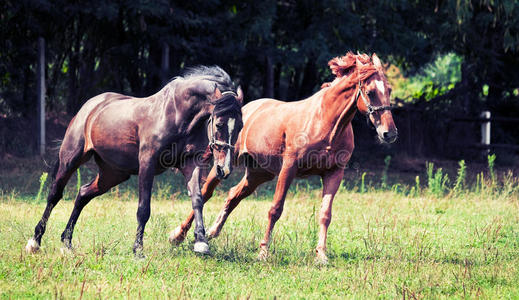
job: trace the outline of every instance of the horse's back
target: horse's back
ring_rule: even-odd
[[[262,98],[260,99],[254,100],[243,106],[242,110],[242,114],[243,122],[245,123],[247,119],[257,111],[261,111],[268,108],[272,108],[285,103],[287,102],[285,102],[269,98]]]
[[[85,146],[86,137],[85,136],[87,124],[93,113],[106,103],[116,100],[122,100],[132,98],[121,94],[113,93],[104,93],[87,100],[70,122],[65,134],[60,150],[60,159],[66,162],[73,159],[76,156],[89,150]]]

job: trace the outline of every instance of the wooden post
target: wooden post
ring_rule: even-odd
[[[483,118],[488,120],[487,122],[483,122],[481,125],[481,144],[484,145],[490,145],[491,141],[491,125],[490,121],[491,115],[490,111],[483,111],[480,116]],[[489,154],[490,152],[490,148],[488,148],[484,150],[484,154],[485,156]]]
[[[165,41],[162,46],[162,52],[161,67],[162,79],[162,83],[163,85],[167,83],[168,79],[169,63],[169,43],[168,45]]]
[[[45,95],[46,91],[45,82],[45,41],[43,37],[38,37],[38,52],[37,75],[37,84],[38,118],[38,123],[39,131],[38,144],[39,154],[44,156],[45,152]]]

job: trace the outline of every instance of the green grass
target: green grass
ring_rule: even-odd
[[[24,247],[43,211],[50,179],[41,185],[42,167],[29,161],[2,162],[4,171],[0,175],[0,299],[19,298],[162,298],[373,298],[519,298],[519,179],[511,172],[496,171],[493,181],[490,172],[471,172],[456,179],[455,170],[446,168],[455,180],[444,187],[441,193],[430,193],[415,174],[396,173],[388,169],[386,189],[380,188],[382,171],[348,172],[334,202],[333,217],[328,236],[329,265],[322,267],[314,264],[315,248],[317,242],[321,187],[319,178],[313,177],[295,181],[289,191],[284,212],[274,231],[271,255],[267,262],[256,261],[258,247],[265,230],[275,182],[265,184],[239,206],[230,217],[219,238],[210,241],[211,255],[200,257],[192,252],[193,235],[191,231],[185,244],[175,247],[167,242],[168,235],[188,213],[191,205],[181,175],[168,172],[156,178],[152,198],[152,215],[146,229],[144,244],[146,259],[136,260],[131,250],[137,225],[136,216],[137,201],[135,177],[95,199],[86,207],[78,221],[73,240],[74,254],[62,255],[60,237],[71,212],[77,188],[77,179],[74,175],[65,191],[64,198],[52,213],[39,255],[25,254]],[[204,210],[206,226],[211,226],[223,203],[225,192],[240,179],[243,171],[237,170],[222,185]],[[92,164],[81,168],[82,182],[87,183],[96,174]],[[455,183],[475,174],[480,174],[457,189]],[[43,195],[39,200],[35,197],[39,191]],[[426,170],[421,174],[427,181]]]
[[[60,237],[73,206],[73,193],[69,192],[52,213],[39,255],[29,255],[24,252],[24,247],[43,211],[45,205],[12,192],[0,195],[0,298],[80,298],[151,298],[271,298],[275,297],[288,298],[460,298],[481,296],[485,298],[519,298],[519,201],[516,196],[468,193],[458,197],[407,196],[402,193],[369,190],[362,194],[342,188],[335,199],[328,243],[329,266],[320,267],[313,264],[318,231],[317,221],[320,204],[319,181],[299,181],[294,184],[287,198],[284,212],[274,231],[271,256],[266,262],[256,261],[258,246],[265,229],[274,184],[268,185],[241,203],[230,217],[219,238],[210,241],[212,255],[201,257],[192,252],[193,232],[181,246],[173,247],[167,241],[168,233],[183,219],[190,208],[190,202],[182,189],[166,184],[172,174],[160,178],[155,186],[151,217],[146,228],[144,244],[146,259],[136,261],[131,250],[137,225],[136,216],[137,199],[133,189],[115,189],[90,203],[83,212],[76,227],[73,240],[76,249],[73,254],[61,255]],[[219,192],[205,207],[206,226],[211,225],[223,203],[223,192]]]

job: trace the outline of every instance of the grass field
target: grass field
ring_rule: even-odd
[[[290,190],[283,214],[274,231],[270,258],[265,262],[256,261],[258,246],[265,229],[274,184],[268,184],[241,204],[230,217],[219,238],[210,241],[211,256],[198,256],[192,252],[192,231],[182,246],[173,247],[167,242],[168,233],[183,219],[190,208],[190,202],[181,185],[171,185],[167,182],[178,182],[178,174],[160,176],[154,190],[151,218],[147,225],[144,243],[146,259],[135,259],[131,250],[135,235],[137,198],[134,189],[134,180],[92,201],[84,210],[77,224],[73,241],[75,253],[63,255],[59,239],[73,206],[74,182],[70,184],[65,197],[53,211],[39,254],[29,255],[24,252],[24,247],[44,209],[44,200],[34,201],[34,186],[29,194],[18,188],[0,195],[0,298],[154,298],[342,298],[519,298],[519,203],[517,192],[505,193],[490,189],[438,197],[423,192],[411,194],[388,189],[382,192],[369,187],[365,193],[360,193],[358,188],[341,188],[335,199],[328,244],[329,265],[323,267],[314,264],[314,249],[317,239],[317,216],[320,204],[319,179],[299,180]],[[223,188],[205,207],[206,224],[211,225],[223,203]]]

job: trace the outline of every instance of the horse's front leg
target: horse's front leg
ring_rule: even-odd
[[[146,224],[150,216],[150,205],[151,193],[155,172],[155,164],[156,162],[152,156],[150,156],[143,154],[140,155],[139,170],[139,200],[137,214],[137,218],[138,224],[135,242],[133,246],[133,252],[138,257],[143,257],[142,250],[143,252],[143,237]]]
[[[271,208],[269,211],[268,216],[269,219],[267,229],[264,238],[260,244],[260,251],[258,257],[261,260],[265,260],[268,256],[268,250],[271,239],[271,235],[275,224],[278,220],[282,213],[286,195],[291,183],[295,176],[297,170],[297,166],[294,159],[290,158],[285,158],[282,168],[279,174],[273,201]]]
[[[209,248],[205,234],[205,231],[203,219],[203,210],[204,202],[202,197],[201,188],[201,181],[202,173],[203,169],[199,166],[196,165],[194,161],[189,161],[186,165],[182,170],[187,182],[187,187],[190,193],[192,202],[192,208],[194,213],[195,225],[194,235],[195,237],[194,251],[201,254],[205,254],[209,253]]]
[[[316,249],[316,262],[320,264],[326,264],[328,260],[326,253],[326,248],[327,232],[329,225],[331,221],[332,213],[332,204],[336,193],[339,187],[342,180],[345,171],[341,168],[336,169],[326,173],[322,176],[323,186],[323,195],[322,202],[319,219],[319,226],[320,226],[318,243]]]
[[[176,228],[170,234],[169,239],[170,243],[175,244],[179,244],[184,241],[188,231],[190,228],[194,219],[195,213],[193,209],[186,219]],[[202,188],[201,191],[204,205],[212,196],[214,191],[220,182],[220,180],[216,173],[216,167],[213,167],[210,172],[205,183]],[[187,176],[185,181],[189,180]]]

